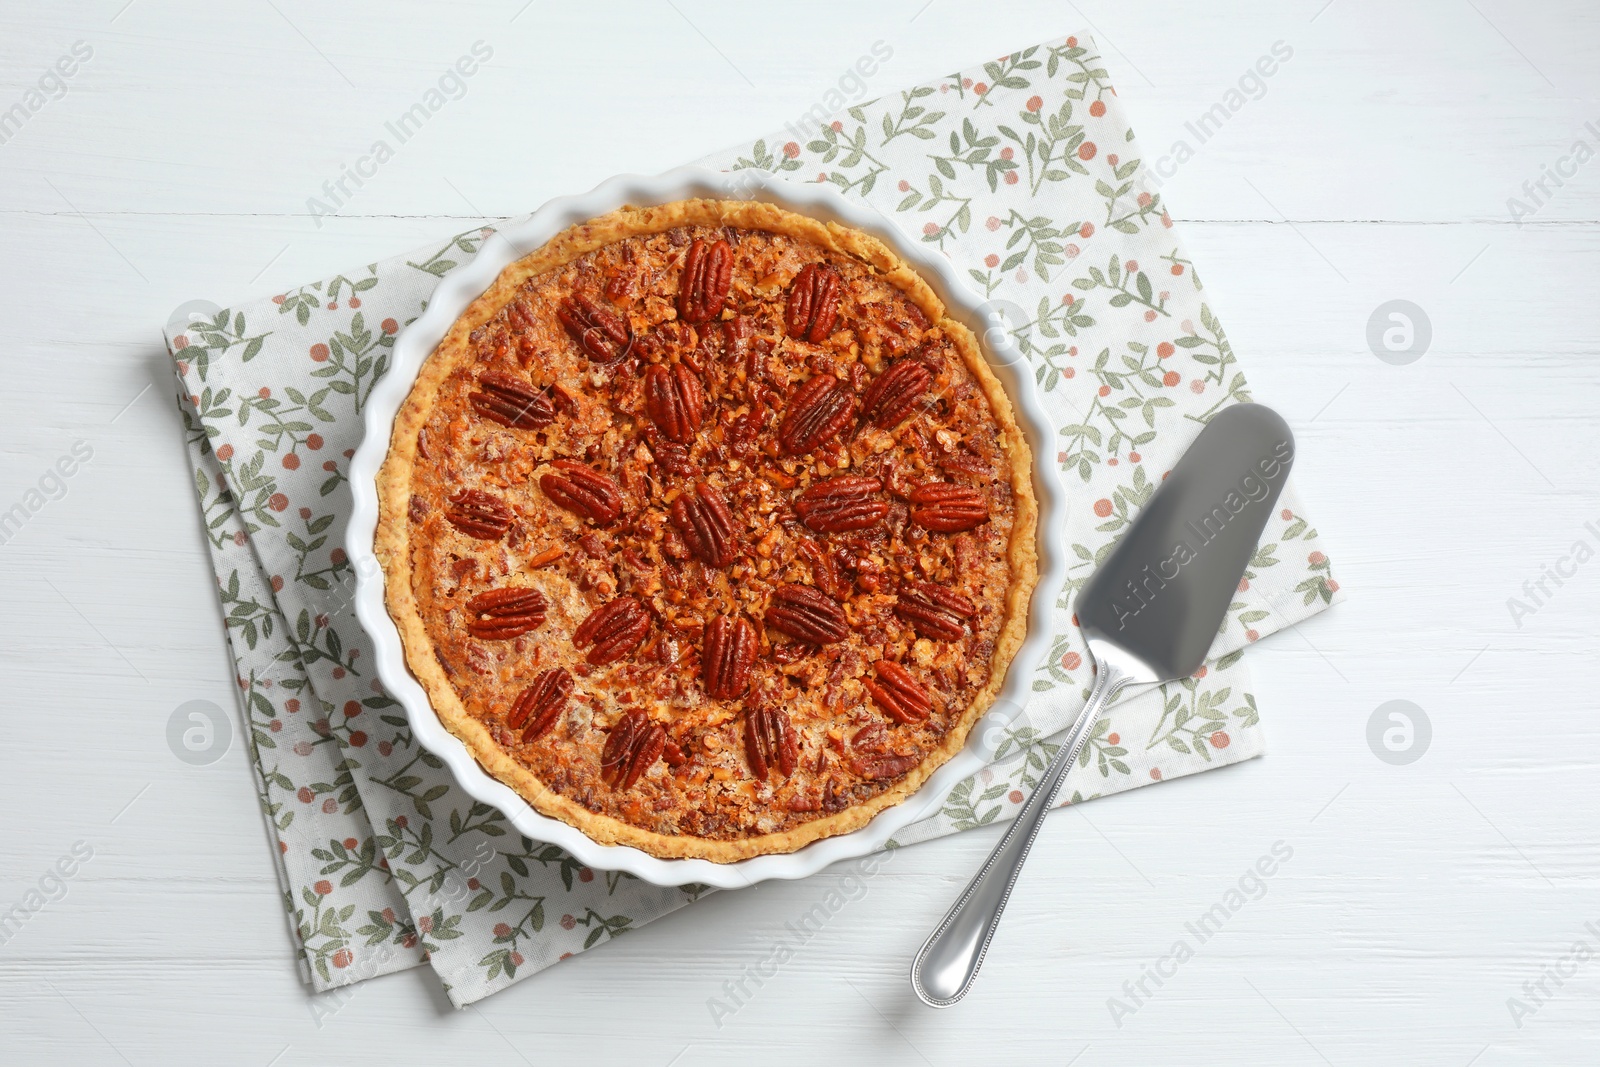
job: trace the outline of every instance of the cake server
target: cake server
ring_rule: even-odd
[[[1096,668],[1089,698],[1030,798],[980,870],[915,957],[910,976],[916,996],[932,1007],[952,1006],[966,994],[980,968],[1014,884],[1048,810],[1106,705],[1126,686],[1180,680],[1198,669],[1217,634],[1293,463],[1293,435],[1283,419],[1266,406],[1244,402],[1215,414],[1077,595],[1074,605],[1077,621]]]

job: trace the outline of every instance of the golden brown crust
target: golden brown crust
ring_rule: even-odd
[[[624,208],[565,231],[536,252],[508,266],[492,286],[466,310],[422,368],[395,421],[388,455],[377,479],[381,510],[374,548],[385,571],[387,604],[402,638],[409,667],[427,691],[436,714],[492,776],[510,785],[539,811],[575,826],[598,843],[631,845],[663,858],[695,857],[728,863],[760,854],[794,851],[809,842],[858,829],[880,811],[905,799],[962,747],[973,723],[991,706],[1024,634],[1029,601],[1037,577],[1036,546],[1037,507],[1032,488],[1031,454],[1003,387],[984,362],[975,337],[967,328],[946,316],[943,304],[919,275],[877,239],[849,228],[818,221],[768,204],[710,200],[688,200],[652,208]],[[784,235],[866,263],[902,293],[949,339],[992,410],[1010,481],[1013,520],[1006,554],[1011,576],[1004,597],[1004,616],[994,641],[987,680],[920,763],[868,800],[776,832],[725,840],[659,833],[589,809],[549,787],[505,749],[487,724],[469,712],[438,658],[412,584],[419,554],[410,542],[409,510],[418,457],[418,436],[433,409],[443,383],[459,364],[470,358],[469,337],[510,303],[526,281],[628,237],[661,233],[683,226],[733,227]]]

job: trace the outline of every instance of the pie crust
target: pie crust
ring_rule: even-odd
[[[852,831],[911,794],[963,745],[971,726],[993,702],[1022,638],[1037,572],[1031,454],[1004,389],[985,363],[972,332],[952,318],[920,275],[875,237],[764,203],[697,199],[616,211],[568,229],[512,265],[464,312],[425,363],[398,414],[377,484],[381,511],[374,545],[408,663],[441,720],[493,777],[599,843],[632,845],[658,857],[732,862]],[[894,381],[872,385],[899,363]]]

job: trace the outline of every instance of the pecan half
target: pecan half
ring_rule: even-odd
[[[827,533],[866,529],[876,525],[883,520],[889,509],[888,501],[881,499],[882,483],[876,478],[857,475],[840,475],[818,481],[799,494],[793,501],[794,510],[804,524],[813,531]]]
[[[733,700],[741,696],[748,688],[757,649],[757,636],[754,628],[748,620],[742,617],[718,616],[706,628],[702,656],[702,671],[706,692],[712,699]]]
[[[970,600],[942,586],[933,583],[906,579],[901,582],[895,613],[923,636],[934,640],[953,641],[960,640],[965,634],[964,621],[977,613],[977,607]]]
[[[892,429],[911,413],[931,384],[932,374],[924,363],[912,358],[903,358],[893,363],[870,384],[863,397],[862,416],[880,429]]]
[[[852,757],[848,762],[849,769],[862,778],[874,781],[898,777],[918,765],[923,757],[917,754],[858,757]]]
[[[603,362],[613,362],[627,355],[632,346],[633,338],[630,328],[622,318],[602,308],[593,299],[581,294],[575,294],[560,305],[557,311],[557,317],[568,332],[591,359]]]
[[[780,445],[788,454],[799,455],[807,453],[831,439],[849,424],[854,414],[854,397],[847,385],[831,374],[818,374],[806,381],[792,396],[779,426],[778,439]]]
[[[832,333],[837,317],[840,298],[840,280],[838,274],[830,267],[813,263],[803,268],[793,281],[785,309],[785,326],[790,337],[814,343],[825,341]]]
[[[927,719],[933,707],[928,692],[902,665],[888,661],[878,661],[874,666],[877,679],[864,681],[864,686],[873,699],[890,717],[903,724],[917,723]]]
[[[505,587],[487,591],[471,598],[465,606],[469,615],[467,630],[473,637],[489,640],[509,639],[530,631],[543,624],[547,617],[548,602],[539,590]]]
[[[743,369],[748,377],[754,377],[756,370],[754,364],[757,353],[752,343],[754,332],[753,321],[749,315],[740,314],[722,323],[722,333],[723,353],[726,363],[731,367]]]
[[[672,441],[681,444],[689,443],[702,425],[704,405],[704,392],[698,376],[684,363],[676,363],[669,367],[657,364],[648,367],[644,379],[645,402],[647,413],[663,435]]]
[[[931,482],[918,487],[910,494],[910,515],[913,521],[929,530],[937,532],[959,532],[972,529],[989,521],[988,503],[982,492],[977,489],[948,482]]]
[[[503,538],[511,525],[514,515],[507,505],[492,494],[477,489],[464,489],[449,498],[445,512],[446,518],[464,534],[477,539],[494,541]]]
[[[978,456],[965,452],[959,452],[949,455],[940,455],[937,465],[947,472],[963,475],[983,481],[993,480],[995,476],[995,469],[989,462]]]
[[[887,740],[887,730],[882,722],[873,722],[863,727],[854,734],[851,740],[851,746],[864,752],[881,752],[883,747]]]
[[[721,568],[729,566],[736,556],[737,544],[733,518],[722,492],[705,482],[699,482],[691,490],[681,493],[673,502],[670,509],[670,519],[694,555],[710,566]]]
[[[690,474],[696,469],[688,446],[667,440],[655,426],[645,426],[642,433],[651,455],[655,466],[670,475],[683,475]]]
[[[781,709],[763,702],[746,710],[744,723],[746,755],[753,777],[759,780],[767,777],[771,768],[775,767],[784,778],[790,777],[797,766],[799,751],[799,738],[787,714]]]
[[[486,371],[477,379],[478,391],[471,394],[468,399],[474,409],[481,416],[508,427],[524,429],[535,429],[550,423],[555,417],[554,407],[546,393],[528,382],[509,375]]]
[[[631,654],[643,643],[650,630],[650,617],[642,602],[633,596],[620,596],[590,614],[573,632],[572,641],[575,647],[582,648],[591,646],[586,658],[588,663],[598,666],[614,662]]]
[[[521,742],[529,743],[549,732],[566,708],[574,686],[570,673],[565,668],[553,668],[542,673],[516,699],[508,712],[507,725],[512,730],[522,730]]]
[[[601,768],[602,779],[614,788],[629,789],[663,755],[667,741],[665,729],[659,724],[651,723],[643,710],[634,709],[625,714],[612,729],[602,753]]]
[[[747,463],[754,463],[759,455],[759,439],[766,425],[768,414],[764,405],[759,401],[754,401],[749,409],[731,420],[724,434],[724,441],[729,453]]]
[[[620,518],[623,508],[621,489],[612,478],[579,462],[565,459],[558,459],[550,462],[558,473],[548,473],[540,477],[540,486],[548,497],[559,506],[600,526],[610,525]]]
[[[811,587],[786,583],[778,585],[774,591],[765,616],[767,626],[796,639],[818,645],[837,643],[849,634],[849,624],[842,606],[836,601]]]
[[[707,322],[721,314],[729,290],[733,258],[731,245],[725,239],[711,243],[702,238],[696,238],[692,243],[685,258],[680,283],[678,302],[679,317],[684,321],[692,323]]]
[[[852,591],[852,584],[844,568],[837,552],[830,552],[827,547],[809,538],[800,538],[796,546],[797,555],[809,565],[812,573],[812,584],[828,596],[838,600],[845,600]]]

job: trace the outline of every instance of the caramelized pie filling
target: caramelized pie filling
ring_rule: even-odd
[[[415,608],[448,685],[503,752],[550,790],[588,811],[655,834],[727,841],[782,832],[873,799],[933,754],[991,680],[1015,576],[1011,546],[1018,508],[1002,422],[951,337],[877,268],[784,232],[684,224],[663,232],[629,235],[520,282],[510,300],[471,333],[419,424],[405,516]]]

